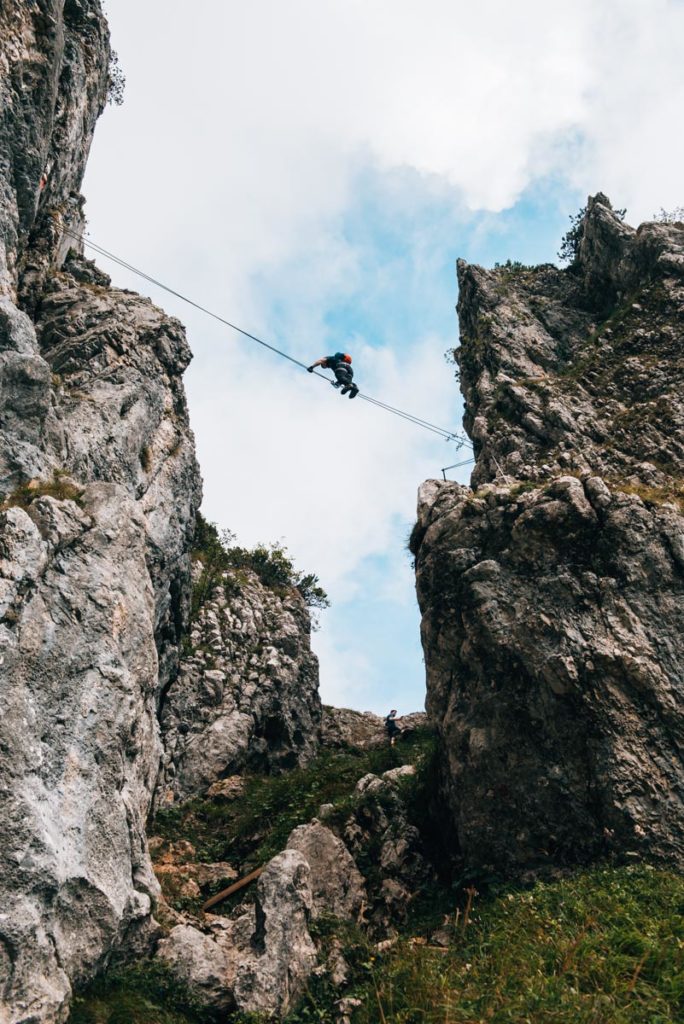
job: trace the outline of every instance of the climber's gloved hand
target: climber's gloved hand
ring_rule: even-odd
[[[311,366],[307,367],[307,372],[312,373],[314,373],[313,372],[315,368],[312,364]]]

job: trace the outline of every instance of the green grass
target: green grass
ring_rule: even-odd
[[[435,882],[415,899],[408,919],[392,947],[381,952],[356,925],[324,919],[311,926],[324,960],[331,943],[339,941],[352,973],[345,991],[335,991],[326,975],[312,976],[300,1005],[287,1016],[286,1024],[335,1024],[335,1002],[343,995],[361,1000],[352,1017],[353,1024],[570,1024],[675,1024],[684,1020],[684,877],[644,865],[601,866],[525,889],[497,880],[443,879]],[[227,859],[244,870],[262,863],[283,847],[292,828],[311,819],[322,802],[335,804],[334,820],[341,823],[352,808],[350,794],[358,778],[370,771],[379,773],[400,763],[417,762],[417,774],[401,783],[410,819],[418,826],[433,856],[444,858],[451,842],[429,812],[429,796],[437,786],[433,736],[420,732],[404,744],[363,752],[352,750],[326,751],[306,768],[282,776],[249,778],[244,794],[230,805],[196,801],[159,815],[156,831],[171,840],[190,839],[204,860]],[[69,1024],[214,1024],[211,1016],[159,966],[146,961],[97,981],[75,1004]],[[255,1018],[237,1014],[225,1024],[263,1024]],[[447,947],[436,945],[435,928],[447,935]]]
[[[353,1018],[354,1024],[418,1024],[472,1024],[491,1021],[495,1024],[664,1024],[684,1020],[684,878],[642,866],[623,868],[596,868],[555,883],[539,884],[530,891],[511,891],[480,904],[476,895],[468,923],[462,908],[446,907],[451,944],[445,951],[404,938],[385,955],[371,955],[365,967],[366,979],[356,989],[363,1003]]]
[[[614,1024],[676,1024],[684,1019],[684,878],[640,864],[632,867],[600,867],[581,871],[566,879],[525,890],[509,887],[496,897],[481,898],[471,890],[471,908],[467,914],[468,893],[464,890],[457,902],[441,904],[451,942],[445,949],[433,945],[423,936],[404,934],[388,951],[380,953],[355,929],[330,923],[323,937],[324,947],[332,934],[340,938],[353,975],[345,994],[361,1000],[352,1017],[352,1024]],[[287,1017],[287,1024],[335,1024],[335,1000],[340,996],[324,978],[312,978],[300,1007]],[[248,1024],[249,1018],[237,1016],[231,1024]]]
[[[660,486],[641,484],[630,484],[613,477],[608,477],[607,482],[616,490],[624,493],[637,495],[648,506],[660,506],[665,503],[675,503],[684,513],[684,480],[680,477],[674,477],[665,486]]]
[[[244,793],[231,803],[221,803],[206,799],[196,799],[158,813],[150,833],[170,841],[186,839],[195,847],[198,861],[207,862],[227,861],[241,874],[264,863],[284,848],[291,830],[316,815],[322,803],[335,804],[334,818],[345,817],[351,808],[351,795],[358,780],[370,772],[378,774],[402,764],[416,762],[433,748],[433,737],[428,731],[418,731],[392,747],[385,745],[366,751],[351,749],[322,751],[307,767],[272,776],[255,775],[246,777]]]
[[[362,1000],[352,1019],[354,1024],[638,1024],[678,1024],[684,1017],[684,878],[641,865],[632,867],[600,867],[527,890],[510,888],[494,898],[473,897],[469,916],[464,915],[467,893],[442,906],[451,940],[448,949],[435,948],[421,936],[402,935],[391,949],[381,954],[352,926],[326,920],[317,925],[317,939],[325,947],[334,936],[341,940],[353,979],[343,994]],[[144,964],[108,975],[76,1000],[69,1024],[213,1024],[213,1018],[158,966]],[[287,1017],[287,1024],[335,1024],[334,1003],[340,996],[325,978],[313,977],[301,1005]],[[256,1018],[236,1015],[230,1024],[256,1024]]]
[[[357,998],[361,1004],[352,1015],[353,1024],[652,1024],[676,1024],[684,1019],[684,877],[643,865],[625,867],[598,867],[528,889],[507,886],[495,896],[481,897],[473,890],[433,892],[433,925],[440,923],[450,940],[446,949],[433,944],[430,935],[409,925],[391,948],[380,953],[354,925],[325,919],[311,927],[324,951],[337,938],[351,969],[351,984],[340,994],[324,976],[312,976],[301,1004],[286,1017],[286,1024],[335,1024],[335,1002],[342,995]],[[144,962],[98,981],[75,1001],[69,1024],[212,1024],[215,1019],[158,965]],[[260,1024],[257,1018],[237,1014],[225,1024]]]
[[[348,924],[337,929],[354,978],[344,995],[358,998],[361,1004],[352,1015],[353,1024],[621,1024],[676,1024],[684,1019],[684,878],[641,865],[630,867],[599,867],[526,890],[510,887],[498,896],[484,899],[471,892],[472,907],[466,916],[467,891],[463,891],[457,903],[442,904],[451,944],[446,948],[436,947],[422,936],[403,935],[391,949],[381,954]],[[285,1024],[335,1024],[334,1001],[340,997],[323,978],[312,979],[301,1006],[288,1016]],[[248,1024],[249,1018],[237,1017],[232,1024]]]
[[[165,966],[158,962],[142,961],[135,965],[110,971],[107,975],[95,981],[86,992],[76,996],[73,1002],[68,1024],[215,1024],[216,1018],[207,1011],[183,985],[176,980]]]

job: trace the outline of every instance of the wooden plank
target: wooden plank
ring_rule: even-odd
[[[202,910],[206,911],[215,906],[243,888],[260,876],[264,870],[264,866],[256,869],[224,890],[223,890],[211,898],[202,906]]]

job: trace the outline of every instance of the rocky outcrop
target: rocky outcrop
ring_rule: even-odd
[[[318,684],[318,662],[310,647],[311,618],[301,595],[294,586],[279,592],[263,585],[255,573],[244,569],[224,571],[201,606],[192,625],[179,674],[165,696],[161,718],[165,745],[165,775],[159,798],[163,804],[205,793],[213,784],[244,769],[278,771],[305,764],[318,750],[321,712]],[[195,587],[202,587],[203,564],[194,564]]]
[[[333,921],[357,924],[378,938],[387,939],[406,918],[408,907],[421,887],[433,880],[434,872],[426,856],[420,834],[412,821],[408,802],[415,769],[407,764],[377,776],[369,773],[358,782],[344,817],[331,805],[322,806],[319,817],[292,830],[284,850],[263,867],[253,898],[248,894],[224,916],[168,910],[165,922],[174,924],[168,936],[160,942],[157,954],[209,1009],[281,1016],[297,1003],[311,975],[324,976],[335,989],[343,990],[351,972],[339,941],[316,940],[312,922],[326,921],[325,936]],[[188,841],[168,842],[154,839],[157,870],[165,892],[176,906],[198,895],[202,880],[210,874],[216,878],[231,865],[193,863],[195,851]]]
[[[316,962],[316,949],[308,930],[312,904],[309,866],[303,855],[295,849],[286,849],[268,864],[258,881],[255,904],[234,919],[210,917],[203,931],[192,925],[177,925],[160,944],[158,954],[207,1006],[217,1011],[236,1010],[247,1013],[282,1016],[298,999]]]
[[[346,846],[333,832],[315,819],[309,824],[297,827],[288,838],[287,848],[297,850],[305,857],[310,869],[310,883],[312,891],[312,915],[314,919],[324,915],[344,920],[356,920],[362,909],[366,899],[364,880]]]
[[[97,119],[105,105],[109,81],[109,35],[99,0],[37,0],[31,3],[7,0],[0,10],[0,37],[3,46],[0,73],[0,293],[5,299],[5,315],[15,318],[11,305],[19,290],[25,296],[40,292],[40,281],[71,245],[64,231],[77,229],[82,222],[79,190]]]
[[[466,405],[465,422],[474,444],[477,461],[472,478],[473,487],[495,480],[541,481],[564,472],[589,473],[620,483],[668,488],[678,483],[684,454],[682,448],[683,412],[680,398],[682,289],[684,285],[684,231],[679,224],[644,223],[637,231],[621,222],[603,195],[590,199],[580,235],[576,264],[564,271],[548,264],[537,268],[503,267],[490,271],[458,261],[459,309],[462,343],[456,353]]]
[[[5,2],[0,13],[2,114],[0,118],[0,838],[0,966],[3,1022],[64,1020],[72,985],[86,981],[116,947],[152,930],[151,909],[159,891],[146,848],[144,829],[162,755],[156,707],[177,668],[179,639],[186,615],[189,589],[188,547],[201,491],[181,378],[191,356],[181,326],[146,300],[109,288],[109,280],[81,256],[70,232],[81,224],[82,200],[78,192],[94,126],[108,91],[108,32],[98,0],[41,0],[35,3]]]
[[[603,195],[590,200],[580,231],[577,260],[570,269],[504,267],[491,271],[459,263],[461,346],[456,352],[466,404],[465,422],[476,448],[473,488],[429,480],[420,490],[418,520],[413,535],[430,716],[438,726],[443,750],[447,798],[466,863],[516,874],[554,864],[586,860],[606,852],[637,853],[684,865],[684,728],[679,710],[684,693],[684,519],[682,512],[684,445],[682,330],[684,303],[684,227],[649,223],[635,231],[620,221]]]
[[[363,712],[350,709],[324,706],[321,727],[321,741],[324,747],[333,748],[349,747],[363,750],[387,744],[387,735],[383,717],[370,712]],[[407,736],[427,726],[427,717],[424,712],[414,712],[397,718],[397,723]]]
[[[385,772],[380,776],[369,774],[360,779],[355,788],[352,813],[342,828],[342,836],[357,865],[365,872],[368,892],[364,915],[366,923],[377,938],[396,933],[396,927],[405,921],[409,904],[432,877],[433,869],[428,860],[420,832],[411,822],[403,787],[416,773],[413,765],[404,765]]]

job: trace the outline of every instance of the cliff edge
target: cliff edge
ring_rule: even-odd
[[[13,1],[1,8],[0,121],[0,675],[0,985],[3,1022],[63,1021],[72,987],[88,979],[121,944],[139,941],[155,927],[150,913],[159,891],[146,846],[145,829],[161,755],[157,702],[177,671],[179,640],[187,615],[190,587],[189,548],[201,489],[181,376],[191,358],[182,326],[147,300],[110,287],[109,279],[83,257],[73,236],[82,226],[81,180],[96,121],[110,87],[108,30],[98,0]]]
[[[461,345],[456,351],[465,403],[465,421],[477,457],[471,487],[429,480],[420,488],[418,520],[412,536],[427,674],[428,712],[440,730],[446,798],[458,833],[459,853],[469,865],[515,875],[607,855],[642,855],[681,867],[684,862],[684,726],[680,711],[684,690],[684,419],[683,386],[684,224],[646,223],[637,230],[625,225],[602,194],[592,197],[576,233],[576,256],[570,268],[505,266],[490,271],[458,262]]]

